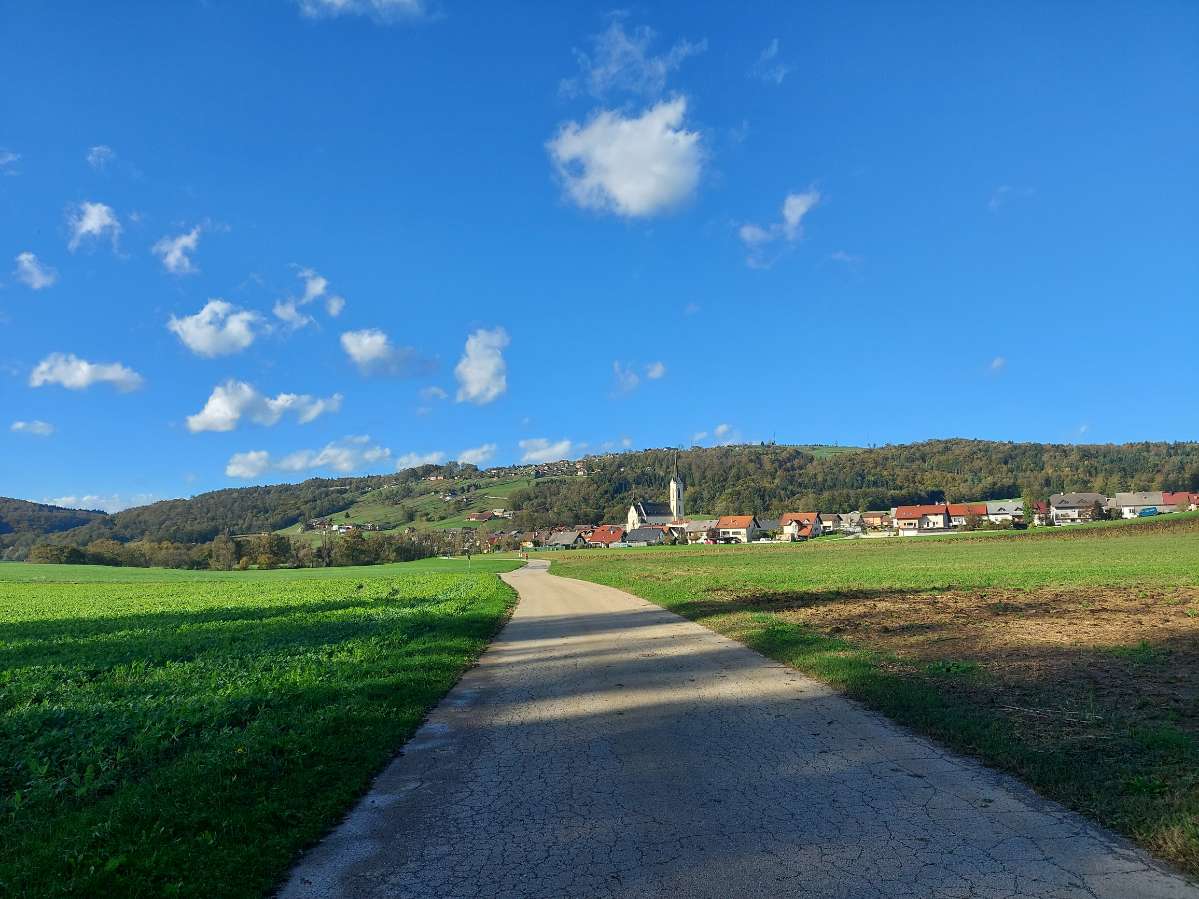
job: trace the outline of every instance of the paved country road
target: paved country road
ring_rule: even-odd
[[[1006,777],[942,750],[784,666],[627,593],[549,575],[543,562],[504,576],[521,594],[516,612],[495,643],[434,712],[344,823],[302,860],[281,892],[284,897],[608,897],[1070,897],[1199,897],[1199,890],[1149,860],[1144,853]]]

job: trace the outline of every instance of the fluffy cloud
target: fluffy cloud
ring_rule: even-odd
[[[244,416],[258,425],[271,426],[279,422],[285,414],[292,413],[300,424],[309,423],[321,415],[339,411],[343,397],[339,393],[323,399],[304,394],[282,393],[273,398],[262,395],[251,384],[231,379],[215,387],[202,410],[187,418],[187,428],[193,433],[207,431],[232,431]]]
[[[440,465],[446,460],[445,452],[435,451],[426,454],[410,453],[397,457],[395,467],[396,471],[427,465]]]
[[[739,236],[749,251],[747,262],[753,267],[763,267],[771,263],[766,256],[766,247],[779,240],[789,243],[799,240],[802,235],[802,223],[804,218],[819,202],[821,197],[818,191],[812,189],[802,193],[790,193],[785,197],[781,211],[781,220],[766,227],[751,223],[743,224],[738,231]]]
[[[58,280],[58,274],[55,269],[40,262],[34,253],[26,251],[18,254],[15,260],[16,265],[15,272],[17,279],[33,290],[40,290],[53,285]]]
[[[11,424],[10,430],[15,433],[31,436],[42,437],[49,437],[54,433],[55,429],[53,425],[47,422],[39,420],[26,421],[18,420]]]
[[[456,397],[458,402],[468,401],[480,405],[490,403],[507,391],[506,364],[501,351],[510,344],[510,338],[502,326],[491,330],[479,329],[468,336],[463,355],[455,367],[455,373],[459,386]]]
[[[495,454],[497,447],[496,443],[487,443],[480,446],[463,450],[459,453],[458,460],[467,464],[481,465],[493,458]]]
[[[121,225],[113,209],[105,204],[85,201],[67,209],[67,223],[70,233],[68,247],[73,253],[82,244],[96,242],[107,236],[116,250],[121,230]]]
[[[126,392],[139,388],[144,381],[140,374],[119,363],[93,363],[79,358],[73,354],[52,353],[40,362],[31,373],[29,383],[33,388],[55,383],[69,389],[85,389],[96,383],[111,383],[119,390]]]
[[[593,54],[574,51],[582,73],[578,78],[566,79],[561,84],[561,92],[571,97],[583,89],[598,99],[612,91],[626,91],[655,97],[664,90],[667,76],[688,57],[706,51],[707,41],[695,43],[682,40],[663,55],[654,55],[649,51],[656,33],[645,25],[626,32],[618,18],[604,31],[593,37]]]
[[[562,126],[556,136],[547,143],[547,149],[569,198],[582,208],[611,212],[628,217],[647,217],[673,209],[692,195],[698,183],[702,162],[700,133],[682,128],[687,99],[679,97],[654,105],[637,117],[627,117],[619,111],[601,110],[584,126],[572,121]]]
[[[737,442],[740,438],[739,433],[730,425],[726,423],[720,423],[713,428],[711,432],[701,431],[694,433],[692,439],[693,443],[697,444],[707,441],[710,437],[718,445],[728,445]]]
[[[379,329],[364,329],[342,333],[340,340],[343,349],[363,375],[386,374],[400,376],[411,376],[427,372],[433,368],[432,361],[424,358],[412,347],[398,347],[392,344],[387,334]]]
[[[210,358],[240,352],[252,344],[256,336],[255,327],[260,321],[259,314],[245,310],[240,310],[220,298],[209,300],[199,312],[190,316],[169,318],[167,326],[193,353]]]
[[[95,170],[100,171],[104,171],[107,167],[115,158],[115,153],[111,148],[105,145],[97,145],[90,148],[86,157],[88,165]]]
[[[125,497],[119,494],[105,495],[90,494],[61,496],[44,500],[49,504],[66,508],[97,510],[113,513],[135,506],[143,505],[153,502],[158,498],[156,494],[144,493]]]
[[[299,297],[290,296],[273,304],[273,314],[293,329],[299,329],[313,322],[313,318],[300,309],[324,297],[326,312],[334,318],[343,311],[346,302],[344,297],[328,294],[329,281],[311,268],[299,268],[297,273],[304,285],[303,291]]]
[[[342,474],[346,474],[377,467],[391,459],[391,452],[388,448],[372,443],[368,435],[348,437],[328,444],[320,449],[307,449],[295,451],[277,459],[265,450],[256,450],[234,454],[227,463],[225,472],[228,477],[246,479],[258,477],[269,471],[292,473],[321,470],[330,470]]]
[[[660,361],[656,361],[646,365],[646,377],[651,380],[658,380],[665,376],[666,372],[666,367],[664,363]]]
[[[530,463],[538,463],[561,460],[568,457],[574,447],[573,442],[567,438],[552,442],[544,438],[533,438],[519,441],[519,445],[523,453],[521,462]]]
[[[189,254],[196,252],[202,227],[196,224],[190,231],[171,237],[163,236],[152,248],[152,252],[160,258],[165,269],[172,274],[180,275],[194,273],[198,271]]]
[[[778,60],[779,52],[779,41],[776,37],[763,49],[751,71],[753,76],[766,82],[780,85],[792,68]]]
[[[428,14],[426,0],[297,0],[302,15],[309,18],[334,18],[346,15],[367,16],[381,22],[388,23],[422,18]]]

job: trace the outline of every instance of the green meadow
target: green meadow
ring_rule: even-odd
[[[0,565],[0,894],[16,896],[244,896],[268,893],[298,854],[336,822],[485,646],[512,608],[516,596],[495,574],[519,563],[430,559],[415,563],[364,568],[231,573],[13,564]]]

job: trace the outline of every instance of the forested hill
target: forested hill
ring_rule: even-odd
[[[1120,445],[1068,445],[951,439],[850,451],[776,445],[719,447],[678,452],[678,467],[685,483],[687,511],[713,514],[752,513],[776,515],[784,511],[811,510],[845,511],[942,500],[959,501],[1030,496],[1043,499],[1056,492],[1079,490],[1113,493],[1119,490],[1199,490],[1199,443],[1143,443]],[[632,498],[665,500],[674,456],[670,450],[650,450],[588,460],[588,477],[544,482],[513,495],[512,507],[524,510],[516,522],[524,528],[570,522],[623,521]]]
[[[1199,443],[1147,443],[1089,446],[998,442],[955,439],[864,449],[770,445],[746,445],[679,451],[678,468],[685,482],[688,511],[712,514],[743,512],[774,515],[790,510],[842,511],[938,500],[960,501],[1029,496],[1042,499],[1055,492],[1073,490],[1199,490]],[[222,533],[245,534],[276,530],[347,509],[370,494],[400,505],[431,491],[443,491],[481,475],[476,466],[452,464],[404,470],[395,474],[357,478],[313,479],[297,484],[226,489],[130,509],[114,514],[68,510],[15,500],[0,500],[0,549],[24,547],[38,536],[82,546],[98,539],[205,542]],[[665,500],[674,451],[662,449],[589,457],[583,463],[588,476],[551,476],[510,494],[507,505],[518,512],[512,526],[527,528],[560,524],[623,521],[632,498]],[[483,477],[529,477],[531,465],[485,471]],[[559,475],[575,466],[545,465],[546,472]],[[423,479],[436,472],[448,480],[429,483]]]

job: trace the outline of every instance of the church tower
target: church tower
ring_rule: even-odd
[[[678,473],[677,464],[677,452],[674,458],[674,470],[672,478],[669,485],[669,503],[672,516],[675,519],[681,519],[685,516],[684,503],[684,485]]]

